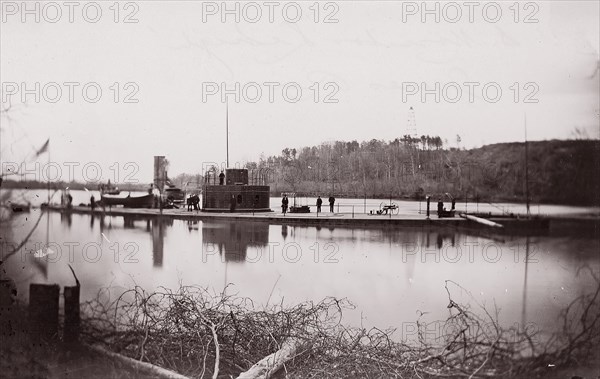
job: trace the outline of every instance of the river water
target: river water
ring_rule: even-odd
[[[16,214],[0,225],[4,276],[10,276],[16,281],[20,297],[26,301],[29,283],[57,283],[62,286],[75,284],[67,264],[72,266],[82,284],[82,301],[94,298],[100,289],[111,287],[115,293],[137,285],[149,291],[162,287],[176,289],[180,284],[206,286],[218,293],[224,291],[253,299],[257,307],[275,303],[294,304],[307,300],[318,301],[329,296],[349,299],[357,308],[345,314],[345,323],[356,325],[398,328],[397,337],[411,339],[415,322],[424,311],[421,321],[444,320],[448,314],[448,296],[445,286],[448,280],[453,300],[473,305],[483,304],[494,313],[497,308],[500,322],[503,326],[530,325],[547,334],[559,329],[559,314],[573,299],[596,288],[587,268],[600,272],[599,241],[593,237],[549,235],[511,236],[444,228],[361,228],[270,225],[266,223],[164,220],[54,213],[35,208],[29,213]],[[577,213],[583,209],[557,206],[558,213]],[[86,193],[74,194],[75,204],[85,201]],[[31,231],[31,235],[19,250],[14,249]],[[417,203],[401,205],[417,212]],[[345,203],[359,207],[360,198]],[[381,200],[369,200],[369,206],[377,206]],[[34,190],[28,196],[40,196]],[[275,207],[280,199],[273,199]]]

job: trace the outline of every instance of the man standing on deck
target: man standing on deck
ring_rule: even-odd
[[[286,194],[285,193],[282,199],[282,213],[285,215],[287,211],[288,207],[289,201]]]
[[[335,199],[332,194],[329,198],[330,210],[330,212],[334,213],[334,207]]]
[[[317,213],[320,213],[321,212],[322,200],[320,196],[318,196],[316,203],[317,209]]]
[[[92,213],[94,212],[96,205],[95,197],[92,195],[91,194],[90,201],[90,205]]]
[[[219,175],[219,183],[220,185],[224,185],[225,174],[224,174],[222,170],[221,169],[221,173]]]

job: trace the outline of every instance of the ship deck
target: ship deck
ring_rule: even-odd
[[[429,219],[425,214],[412,213],[414,214],[381,215],[338,213],[323,212],[318,214],[314,213],[304,213],[284,214],[280,212],[216,212],[188,211],[184,209],[149,209],[113,207],[111,208],[96,208],[93,213],[98,216],[120,216],[145,219],[158,217],[184,220],[201,221],[242,221],[263,222],[273,224],[283,224],[313,226],[382,227],[451,227],[495,230],[499,232],[503,231],[514,233],[537,231],[546,231],[553,227],[563,227],[567,225],[570,229],[584,227],[593,234],[597,234],[600,227],[600,216],[592,214],[587,214],[536,218],[532,219],[497,219],[505,228],[493,228],[470,221],[460,217],[448,218],[439,218],[433,213]],[[48,209],[55,212],[69,212],[77,214],[92,214],[90,207],[75,206],[68,210],[62,207],[51,205]]]

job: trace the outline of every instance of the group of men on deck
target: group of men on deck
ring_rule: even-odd
[[[284,194],[282,200],[282,206],[281,204],[283,214],[286,214],[288,209],[289,201],[287,194]],[[330,205],[330,212],[334,213],[334,205],[336,198],[332,195],[331,195],[328,200]],[[317,213],[321,213],[321,208],[323,201],[320,196],[318,196],[316,201]]]

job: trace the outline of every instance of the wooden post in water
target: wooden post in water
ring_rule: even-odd
[[[68,286],[64,287],[64,332],[63,336],[65,344],[75,344],[79,342],[80,326],[80,285]]]
[[[29,323],[32,342],[38,340],[48,340],[56,338],[58,334],[59,298],[60,287],[56,285],[34,284],[30,284],[29,303]]]
[[[77,277],[74,270],[70,264],[68,266],[71,271],[76,283],[76,286],[69,286],[64,288],[64,312],[65,316],[64,321],[64,325],[63,338],[66,345],[73,345],[79,343],[80,325],[80,282]]]
[[[17,316],[13,311],[17,296],[17,289],[16,284],[12,278],[5,278],[0,280],[0,343],[3,343],[4,339],[9,336],[14,335],[16,331],[14,322],[16,321]]]

